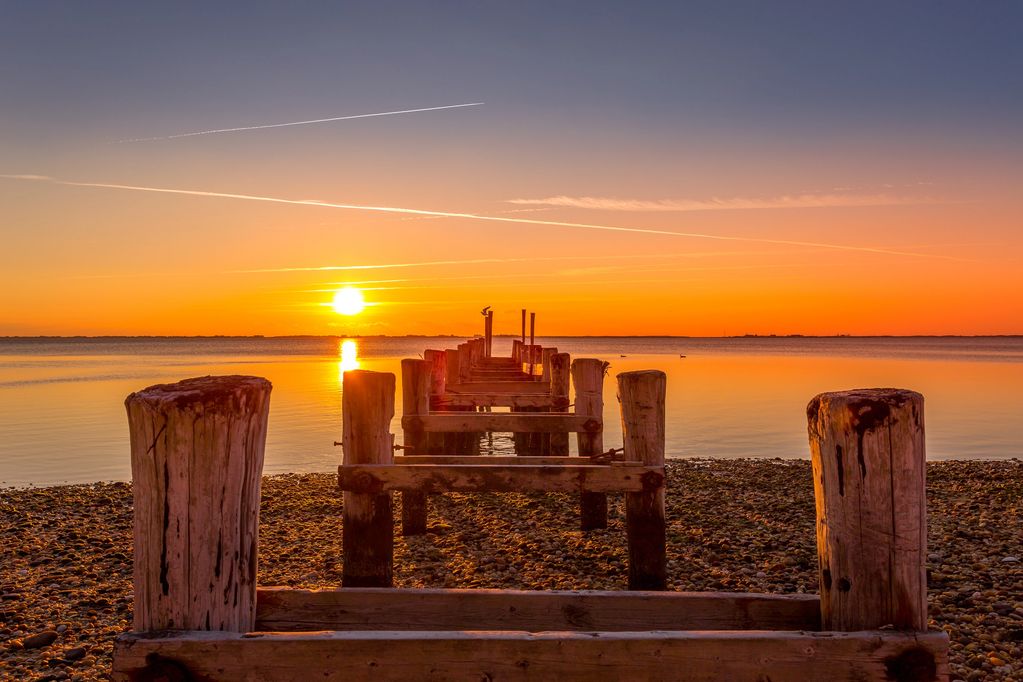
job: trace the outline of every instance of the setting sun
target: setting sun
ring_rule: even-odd
[[[353,287],[347,286],[338,290],[334,295],[332,305],[335,312],[342,315],[355,315],[361,313],[365,307],[365,301],[361,291]]]

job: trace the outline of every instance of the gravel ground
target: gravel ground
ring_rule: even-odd
[[[106,680],[114,636],[130,627],[131,611],[131,492],[128,483],[0,490],[0,678],[16,680]],[[953,680],[1023,680],[1023,461],[934,462],[928,466],[930,611],[933,625],[949,631]],[[669,581],[674,590],[814,592],[817,587],[812,486],[808,461],[754,460],[723,461],[683,460],[669,463],[668,518]],[[406,540],[397,535],[395,581],[401,587],[510,587],[534,589],[626,589],[626,560],[623,501],[612,498],[609,529],[584,534],[576,530],[576,501],[566,495],[450,495],[432,499],[429,534]],[[340,583],[340,498],[333,474],[275,476],[264,478],[259,574],[262,585],[321,587]]]

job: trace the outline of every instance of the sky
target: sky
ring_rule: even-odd
[[[493,306],[496,333],[518,333],[520,308],[536,311],[538,335],[945,334],[1021,334],[1023,326],[1023,4],[1016,2],[618,2],[244,3],[0,2],[0,335],[415,334],[482,332],[481,307]],[[339,315],[330,302],[345,285],[359,288],[368,305],[359,315]]]

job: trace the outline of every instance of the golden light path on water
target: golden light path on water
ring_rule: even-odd
[[[359,369],[360,365],[358,358],[358,346],[356,340],[352,339],[345,339],[339,342],[338,349],[339,360],[338,361],[338,378],[339,384],[343,379],[343,373],[349,370]]]

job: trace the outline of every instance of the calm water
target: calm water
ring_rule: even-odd
[[[544,338],[537,341],[580,357],[598,357],[611,362],[610,380],[605,382],[605,447],[621,446],[613,374],[634,369],[660,369],[668,372],[667,447],[668,456],[807,458],[805,405],[818,392],[860,387],[894,386],[916,390],[925,395],[928,456],[932,459],[1021,457],[1018,429],[1023,413],[1023,338],[757,338],[713,339],[655,338]],[[346,367],[397,372],[401,357],[416,357],[425,348],[453,347],[459,338],[356,339],[347,343],[335,338],[227,339],[0,339],[0,486],[129,479],[130,472],[124,398],[129,393],[152,384],[209,374],[252,374],[270,378],[273,388],[265,472],[332,471],[341,458],[333,443],[340,438],[340,375]],[[508,353],[511,339],[496,339],[495,352]]]

